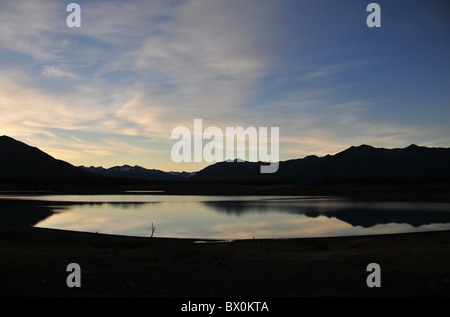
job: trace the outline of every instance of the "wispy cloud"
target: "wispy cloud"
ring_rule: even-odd
[[[80,78],[79,76],[75,74],[61,69],[55,66],[45,66],[42,71],[42,74],[47,77],[58,78],[62,78],[71,80]]]
[[[309,70],[303,78],[308,80],[313,79],[318,79],[327,77],[335,75],[352,69],[361,67],[367,64],[360,61],[354,61],[352,62],[344,63],[332,65],[321,66],[317,67],[316,66],[314,70]]]
[[[0,35],[0,45],[14,52],[28,55],[39,61],[54,61],[62,57],[60,54],[64,49],[66,41],[60,37],[55,37],[55,34],[67,32],[64,28],[65,20],[61,20],[65,14],[65,7],[63,2],[52,0],[40,1],[24,0],[19,2],[13,1],[5,1],[0,4],[0,19],[3,25]]]

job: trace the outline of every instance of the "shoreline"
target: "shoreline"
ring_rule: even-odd
[[[228,243],[219,243],[214,239],[199,239],[155,237],[151,238],[28,227],[2,224],[0,228],[0,272],[1,278],[0,295],[5,296],[29,296],[33,297],[64,296],[176,297],[359,297],[450,296],[450,230],[407,233],[353,236],[276,239],[254,239],[234,240]],[[368,273],[366,269],[369,263],[378,263],[381,268],[382,287],[370,289],[366,284]],[[66,268],[69,263],[78,263],[81,268],[81,288],[69,288],[66,284],[67,273]],[[194,243],[204,240],[208,243]]]

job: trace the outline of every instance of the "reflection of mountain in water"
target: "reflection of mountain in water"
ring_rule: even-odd
[[[267,203],[263,201],[205,201],[201,203],[219,212],[224,212],[228,215],[234,215],[239,216],[245,213],[255,212],[259,213],[272,212],[274,209],[274,205]],[[282,206],[276,206],[276,210],[284,211]]]
[[[158,204],[161,202],[153,202],[149,203],[145,202],[64,202],[24,200],[0,200],[0,223],[34,226],[44,220],[53,215],[55,210],[62,208],[65,206],[82,205],[97,206],[110,206],[114,208],[124,209],[122,210],[137,208],[140,206],[147,204]]]
[[[0,200],[0,223],[27,225],[32,226],[49,217],[54,214],[52,208],[44,206],[42,203],[38,202],[25,201],[13,200]]]
[[[245,213],[252,213],[283,212],[302,215],[314,218],[321,216],[325,216],[329,218],[335,218],[350,224],[354,227],[358,226],[366,228],[372,227],[376,225],[393,223],[402,224],[408,224],[415,227],[437,223],[450,223],[450,205],[448,211],[427,210],[424,206],[423,210],[409,210],[406,208],[401,210],[379,209],[371,207],[366,209],[359,206],[352,208],[350,204],[346,204],[333,206],[324,206],[319,203],[314,207],[314,203],[298,204],[263,201],[209,201],[203,203],[219,212],[224,212],[230,215],[235,215],[239,216]]]
[[[109,202],[95,201],[87,202],[79,201],[81,202],[77,202],[65,203],[58,202],[56,203],[68,205],[66,204],[75,205],[82,205],[95,206],[106,207],[110,206],[118,209],[122,209],[124,210],[129,209],[133,209],[144,205],[151,204],[153,205],[160,204],[160,202],[119,202],[121,201],[113,202]]]

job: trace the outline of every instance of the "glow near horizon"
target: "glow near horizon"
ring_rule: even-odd
[[[280,160],[314,155],[334,154],[353,145],[368,144],[381,147],[405,147],[412,143],[429,146],[450,146],[450,92],[450,24],[447,20],[450,6],[444,1],[375,1],[381,5],[382,27],[370,29],[365,25],[367,4],[360,1],[267,0],[105,1],[78,1],[82,11],[82,28],[66,27],[66,2],[54,0],[3,1],[0,5],[1,32],[0,36],[0,135],[8,135],[75,165],[113,166],[127,164],[159,169],[196,171],[210,163],[174,163],[169,155],[175,140],[170,139],[172,129],[183,126],[193,129],[193,118],[203,118],[204,126],[231,127],[280,127]]]

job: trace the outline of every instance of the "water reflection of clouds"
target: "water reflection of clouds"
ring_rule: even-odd
[[[218,224],[213,226],[210,230],[210,234],[218,238],[250,239],[253,238],[282,238],[316,236],[325,235],[338,230],[348,227],[346,224],[338,221],[329,221],[329,219],[321,219],[321,218],[312,220],[305,217],[295,218],[283,219],[276,221],[272,221],[246,222],[226,224]]]
[[[376,226],[368,230],[361,227],[355,228],[348,224],[337,219],[330,219],[322,216],[314,219],[304,217],[296,218],[283,219],[277,222],[238,223],[236,224],[218,224],[212,227],[210,231],[210,235],[219,238],[249,239],[254,238],[281,238],[304,237],[324,237],[354,235],[373,234],[394,233],[399,231],[399,225],[394,224],[382,225]],[[404,231],[411,228],[407,225],[400,225]]]
[[[40,222],[37,226],[41,227],[58,228],[82,231],[106,233],[125,234],[134,235],[137,230],[141,227],[143,228],[137,234],[142,236],[149,229],[145,229],[151,225],[148,219],[148,214],[144,213],[146,204],[140,203],[98,203],[76,204],[72,206],[64,212],[56,214]],[[153,205],[149,204],[147,207]]]

